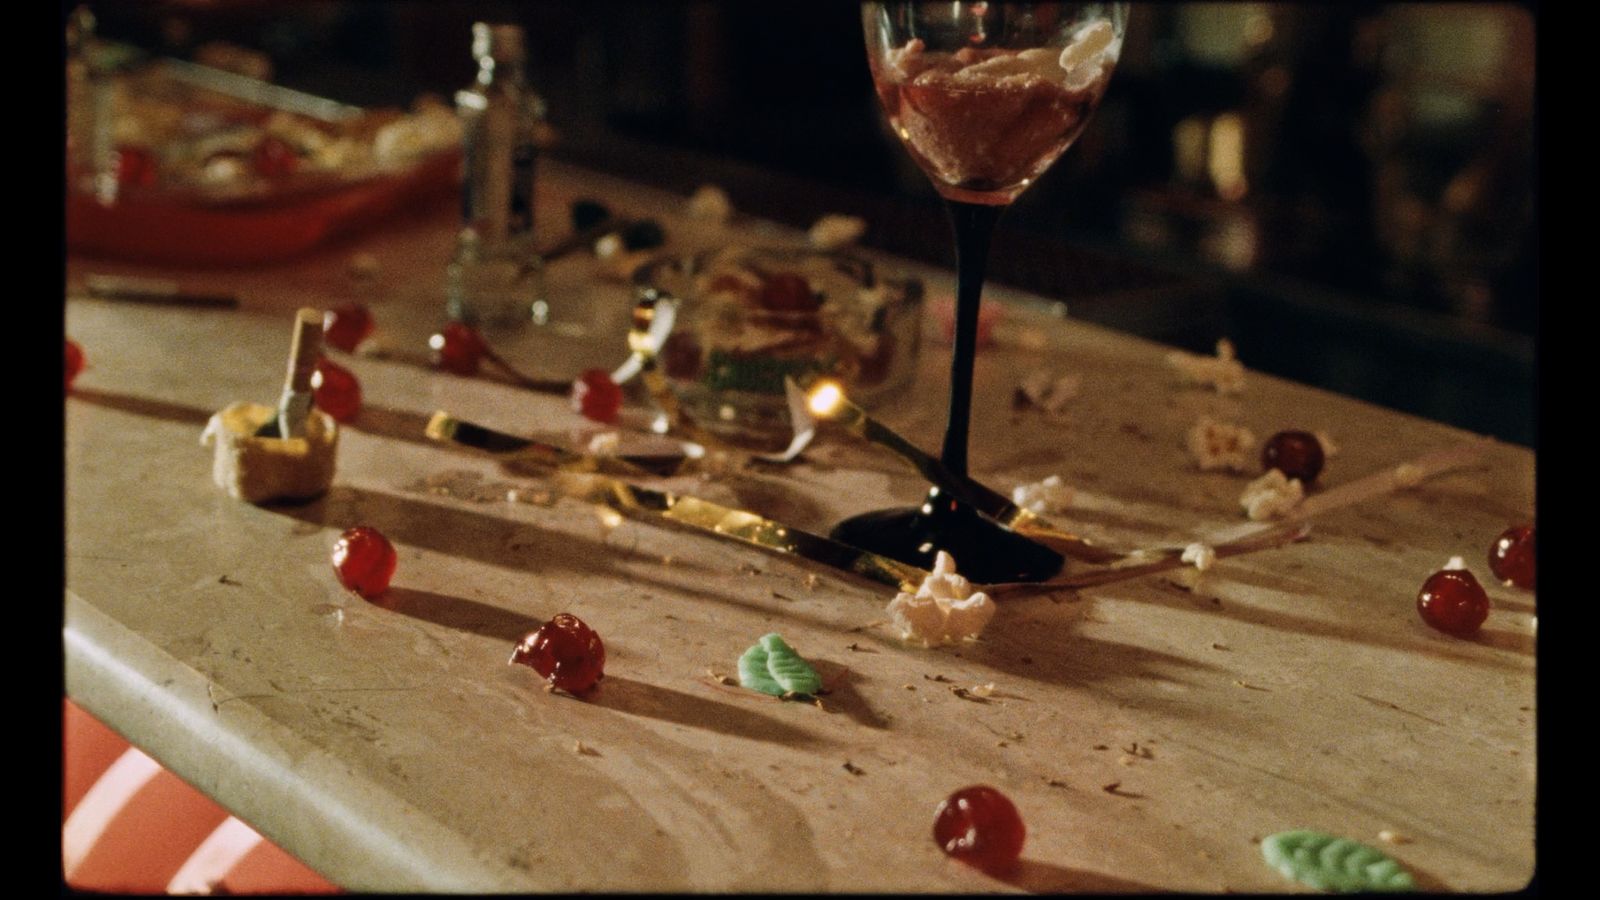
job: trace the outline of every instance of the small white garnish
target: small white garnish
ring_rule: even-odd
[[[1412,463],[1403,463],[1396,466],[1392,471],[1392,476],[1397,487],[1402,488],[1414,487],[1421,483],[1424,477],[1424,472],[1420,467]]]
[[[815,247],[825,250],[834,250],[848,246],[860,238],[865,232],[866,224],[864,219],[852,216],[829,214],[818,219],[809,230],[809,241]]]
[[[593,251],[598,258],[603,260],[610,259],[622,253],[625,249],[625,244],[620,234],[612,233],[599,238],[593,245]]]
[[[1452,556],[1442,568],[1444,570],[1465,570],[1466,568],[1463,557],[1458,556]]]
[[[1252,432],[1242,426],[1219,422],[1204,416],[1187,434],[1187,449],[1196,462],[1201,471],[1224,470],[1238,472],[1246,472],[1250,470],[1256,439]]]
[[[1173,350],[1166,355],[1166,362],[1185,382],[1210,386],[1220,394],[1236,394],[1243,391],[1245,368],[1237,359],[1233,344],[1225,338],[1218,341],[1215,356],[1204,356]]]
[[[689,198],[686,209],[688,217],[694,220],[721,223],[726,222],[732,214],[731,201],[723,190],[713,185],[703,185]]]
[[[1197,542],[1188,545],[1184,550],[1180,560],[1184,563],[1191,564],[1198,572],[1204,572],[1211,568],[1217,557],[1215,549],[1208,544]]]
[[[1051,475],[1040,481],[1018,485],[1013,489],[1012,500],[1018,507],[1038,515],[1045,515],[1064,512],[1072,503],[1075,493],[1072,487],[1064,483],[1059,475]]]
[[[1082,375],[1075,373],[1067,373],[1059,375],[1048,369],[1040,369],[1031,373],[1022,380],[1017,389],[1019,397],[1027,403],[1053,414],[1062,412],[1068,403],[1080,393],[1082,385]]]
[[[954,559],[947,553],[939,550],[931,575],[927,576],[914,594],[901,592],[886,606],[892,623],[903,640],[918,642],[925,646],[975,639],[993,616],[996,606],[986,593],[972,591],[970,582],[956,572]]]
[[[1251,521],[1260,521],[1275,518],[1292,511],[1304,497],[1303,484],[1297,479],[1288,479],[1279,469],[1272,469],[1246,486],[1239,500]]]
[[[606,431],[595,435],[590,439],[587,448],[589,454],[596,456],[611,456],[617,453],[620,440],[619,433],[614,431]]]

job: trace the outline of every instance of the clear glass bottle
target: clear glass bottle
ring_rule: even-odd
[[[545,320],[548,308],[542,295],[542,267],[534,248],[534,189],[537,154],[536,136],[545,116],[544,100],[526,84],[524,35],[519,25],[479,23],[474,24],[472,50],[480,66],[475,84],[456,93],[456,107],[463,126],[464,174],[462,193],[462,225],[454,257],[447,269],[447,310],[451,317],[487,329],[508,329]]]

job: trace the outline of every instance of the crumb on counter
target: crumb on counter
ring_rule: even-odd
[[[1251,521],[1261,521],[1276,518],[1290,512],[1298,506],[1304,496],[1304,487],[1298,479],[1288,479],[1279,469],[1273,469],[1248,484],[1241,495],[1240,502]]]

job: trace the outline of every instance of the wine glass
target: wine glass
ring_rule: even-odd
[[[1082,131],[1103,94],[1120,52],[1127,16],[1127,3],[888,1],[863,4],[863,22],[869,62],[878,97],[894,131],[945,201],[954,228],[957,270],[957,302],[948,419],[940,459],[947,472],[965,479],[978,315],[992,229],[1004,209],[1051,166]],[[843,522],[832,531],[835,539],[928,569],[939,549],[950,552],[966,576],[980,583],[1045,580],[1061,570],[1062,556],[989,520],[935,487],[921,506],[868,513]]]

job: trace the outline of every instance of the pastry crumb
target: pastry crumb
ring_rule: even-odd
[[[1220,394],[1229,395],[1243,392],[1245,369],[1237,359],[1233,344],[1225,338],[1218,341],[1215,356],[1206,356],[1174,350],[1167,354],[1166,362],[1180,377],[1183,382],[1211,387]]]

